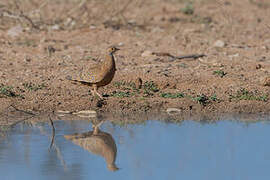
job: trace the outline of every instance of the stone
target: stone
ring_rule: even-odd
[[[217,40],[214,44],[214,47],[218,47],[221,48],[225,47],[225,42],[221,40]]]
[[[82,110],[82,111],[71,113],[74,115],[76,115],[83,118],[90,118],[93,117],[91,118],[97,117],[97,115],[96,111],[92,110]]]
[[[149,57],[153,56],[153,52],[148,50],[144,51],[141,55],[143,57]]]
[[[84,110],[80,111],[72,113],[73,114],[77,114],[75,115],[80,114],[96,114],[96,111],[92,110]]]
[[[266,77],[263,81],[263,85],[266,86],[270,86],[270,77]]]
[[[180,109],[176,108],[167,108],[166,112],[170,115],[173,114],[178,114],[182,112]]]
[[[23,29],[20,25],[16,25],[18,26],[15,26],[11,28],[7,31],[7,35],[13,38],[20,35],[23,31]]]
[[[50,27],[52,28],[49,29],[54,30],[59,30],[60,28],[61,27],[57,24],[54,25]]]

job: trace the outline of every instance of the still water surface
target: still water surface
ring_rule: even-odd
[[[270,123],[266,121],[249,124],[232,121],[222,121],[212,124],[202,124],[192,121],[185,121],[180,124],[170,124],[158,121],[149,121],[144,124],[136,125],[129,125],[122,127],[106,122],[100,127],[102,131],[110,134],[113,138],[117,147],[117,155],[115,163],[120,169],[117,171],[109,171],[103,157],[96,155],[65,138],[63,135],[86,132],[90,130],[90,124],[86,121],[56,121],[55,124],[56,131],[54,145],[50,150],[49,148],[50,144],[51,126],[45,123],[25,124],[19,124],[4,136],[0,138],[0,165],[1,179],[5,180],[26,179],[33,179],[48,180],[61,179],[65,180],[74,179],[78,180],[95,179],[108,179],[112,180],[129,179],[162,179],[217,180],[239,180],[270,179],[270,143],[269,139],[270,135]]]

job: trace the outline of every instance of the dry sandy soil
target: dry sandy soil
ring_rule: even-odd
[[[163,113],[167,110],[179,118],[187,116],[207,117],[212,115],[231,113],[269,114],[270,110],[270,39],[270,2],[266,0],[196,0],[192,1],[182,0],[144,0],[78,1],[74,0],[54,1],[25,0],[15,1],[1,0],[0,5],[0,101],[1,123],[5,124],[10,113],[21,110],[37,113],[63,110],[72,112],[92,109],[101,113],[126,114],[135,118],[135,114],[149,113],[147,114]],[[103,102],[91,96],[89,87],[73,84],[64,78],[68,75],[76,74],[83,67],[88,64],[94,64],[103,59],[106,48],[112,45],[117,45],[121,49],[116,55],[116,60],[117,71],[112,83],[98,90],[107,98]],[[175,59],[171,57],[152,55],[152,52],[168,53],[175,56],[194,54],[205,54],[205,57],[194,59]],[[142,85],[140,89],[135,87],[137,78],[142,78]]]

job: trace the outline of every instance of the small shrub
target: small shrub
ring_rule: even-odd
[[[0,95],[3,95],[9,97],[16,97],[17,96],[15,92],[13,91],[13,87],[9,86],[0,85]]]
[[[212,94],[214,95],[210,96],[210,100],[213,101],[218,101],[218,99],[216,95],[217,94]]]
[[[192,99],[200,104],[205,105],[208,103],[209,103],[209,99],[206,95],[202,94],[203,95],[199,95],[193,98]]]
[[[187,15],[191,15],[194,14],[194,7],[192,2],[187,2],[189,3],[186,3],[185,7],[181,9],[182,12]]]
[[[32,91],[36,91],[44,88],[45,87],[47,86],[43,83],[38,85],[37,85],[31,82],[27,83],[29,82],[25,83],[23,83],[23,85],[27,90]]]
[[[231,94],[230,99],[247,100],[250,100],[265,101],[265,102],[268,101],[268,94],[259,94],[255,92],[249,91],[244,88],[242,88],[236,92],[236,95],[232,95]]]
[[[226,73],[222,70],[216,70],[212,72],[214,73],[212,74],[217,75],[222,78],[223,77],[227,74],[228,73]]]
[[[116,97],[122,98],[126,97],[130,97],[134,95],[135,94],[133,94],[128,91],[124,92],[125,91],[113,91],[111,95],[111,96]]]
[[[146,81],[143,85],[143,91],[145,96],[151,96],[155,93],[159,91],[159,89],[156,84],[152,81]]]
[[[171,99],[178,98],[183,98],[184,96],[184,94],[182,93],[161,93],[161,97],[166,98],[173,98]]]

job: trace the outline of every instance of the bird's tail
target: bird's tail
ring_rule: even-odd
[[[79,80],[69,75],[64,78],[68,80],[69,80],[76,84],[78,83],[86,85],[91,85],[91,83]]]
[[[65,77],[66,79],[74,82],[80,82],[82,81],[78,80],[75,78],[69,75]]]

